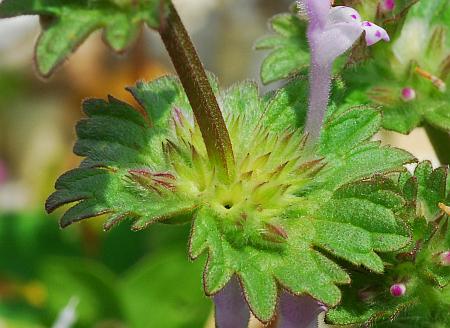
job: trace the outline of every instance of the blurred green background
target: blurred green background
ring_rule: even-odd
[[[127,54],[121,56],[111,53],[103,43],[99,33],[94,34],[51,79],[44,81],[37,78],[32,65],[33,47],[39,32],[38,17],[21,17],[0,21],[0,327],[46,327],[65,328],[57,324],[69,310],[74,311],[74,327],[195,328],[211,325],[212,302],[203,294],[201,277],[204,259],[193,263],[188,261],[186,249],[189,226],[155,226],[143,232],[131,232],[126,222],[106,234],[101,230],[102,217],[79,224],[61,231],[57,223],[59,212],[54,216],[45,215],[43,201],[52,192],[55,179],[65,171],[76,166],[81,159],[72,154],[75,124],[81,117],[80,103],[84,98],[95,97],[103,98],[110,94],[130,102],[132,98],[123,89],[141,79],[149,80],[173,71],[158,36],[146,29],[136,44]],[[259,67],[264,54],[253,52],[253,42],[266,32],[266,20],[275,13],[286,11],[290,1],[256,0],[177,0],[176,4],[192,35],[207,69],[216,73],[224,86],[244,78],[253,78],[259,81]]]

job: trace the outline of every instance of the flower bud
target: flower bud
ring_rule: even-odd
[[[394,10],[395,8],[395,0],[381,0],[380,3],[380,7],[383,12],[390,12]]]
[[[446,251],[440,254],[440,261],[443,266],[450,266],[450,251]]]
[[[390,292],[393,297],[400,297],[404,295],[405,295],[406,291],[406,286],[402,283],[398,283],[393,285],[390,287]]]
[[[401,97],[403,101],[407,102],[412,101],[416,99],[416,93],[415,89],[408,87],[406,87],[402,89],[401,93]]]

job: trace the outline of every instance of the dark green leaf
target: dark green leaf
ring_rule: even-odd
[[[432,164],[427,161],[419,163],[415,171],[415,177],[417,178],[418,190],[417,198],[418,204],[418,215],[424,215],[429,221],[434,220],[440,211],[441,211],[438,206],[440,202],[445,203],[446,195],[446,191],[447,169],[443,167],[433,170]]]
[[[448,102],[444,103],[435,104],[431,104],[435,106],[429,106],[427,111],[425,113],[425,118],[427,122],[436,127],[446,132],[450,131],[450,106]]]
[[[287,84],[275,92],[267,94],[264,99],[266,108],[264,110],[263,123],[273,131],[283,132],[282,131],[298,129],[303,127],[305,123],[308,105],[308,101],[309,89],[307,80],[303,77],[297,77],[288,82]]]
[[[379,129],[381,124],[381,115],[379,111],[369,108],[359,107],[361,108],[353,108],[341,114],[331,118],[326,124],[325,128],[320,138],[320,152],[323,154],[328,154],[332,153],[337,154],[341,154],[345,153],[371,138]]]
[[[306,37],[306,22],[302,21],[297,15],[285,13],[273,17],[269,24],[275,35],[270,35],[258,41],[254,47],[258,50],[271,50],[272,52],[267,56],[262,65],[261,70],[261,77],[264,84],[266,84],[295,75],[306,68],[309,64],[309,60],[308,45]]]
[[[316,230],[316,238],[318,245],[340,257],[344,258],[357,265],[363,265],[376,272],[382,272],[384,268],[382,260],[377,256],[373,250],[384,252],[396,250],[404,246],[408,243],[409,239],[406,229],[398,221],[390,210],[383,206],[375,204],[367,200],[355,198],[342,198],[331,201],[323,206],[317,215],[317,220],[313,223]],[[341,243],[342,238],[337,236],[346,236],[347,242]]]
[[[394,131],[405,134],[409,134],[413,129],[420,125],[422,118],[417,107],[411,104],[401,104],[399,103],[395,105],[383,107],[383,126],[385,129]]]
[[[37,43],[36,50],[36,60],[38,71],[44,76],[48,76],[65,59],[94,31],[98,29],[104,29],[105,40],[114,51],[123,51],[135,40],[143,23],[145,23],[152,28],[158,28],[159,22],[160,0],[148,0],[136,2],[130,0],[118,2],[111,0],[69,0],[65,1],[43,0],[4,0],[0,5],[0,17],[12,17],[22,15],[40,15],[43,20],[42,27],[43,31]]]
[[[327,181],[323,187],[331,188],[335,188],[356,180],[370,176],[379,173],[390,171],[404,171],[403,164],[415,162],[414,157],[409,153],[405,151],[387,146],[382,146],[377,142],[368,142],[358,146],[340,158],[335,157],[333,154],[323,154],[331,157],[335,161],[334,165],[324,169],[317,178],[316,184]]]

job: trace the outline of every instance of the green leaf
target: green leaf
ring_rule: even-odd
[[[307,239],[312,227],[302,226],[295,233],[299,236],[306,233],[302,240],[292,240],[292,244],[288,243],[284,253],[273,252],[269,249],[263,252],[252,247],[239,248],[223,238],[218,226],[216,215],[211,209],[205,208],[198,212],[194,222],[190,243],[190,255],[194,258],[207,250],[209,254],[204,276],[206,293],[215,295],[229,280],[233,274],[237,274],[242,283],[245,295],[252,311],[261,321],[266,322],[272,318],[276,304],[277,296],[276,280],[280,281],[284,286],[296,294],[308,293],[330,304],[338,304],[340,296],[339,289],[334,285],[348,282],[349,278],[346,273],[331,261],[308,247]]]
[[[125,167],[128,165],[150,165],[154,166],[161,165],[161,161],[162,153],[161,144],[164,131],[156,128],[152,129],[150,127],[152,123],[143,115],[129,105],[110,97],[108,102],[106,101],[95,99],[88,100],[83,103],[83,109],[88,118],[80,121],[77,125],[76,130],[78,139],[74,147],[74,153],[87,158],[83,162],[84,167],[104,166]],[[114,129],[110,128],[114,125]]]
[[[425,112],[425,120],[432,125],[446,132],[450,131],[450,107],[447,101],[444,103],[432,103],[432,106],[428,106],[428,111]]]
[[[367,142],[381,126],[381,117],[379,113],[373,109],[361,107],[363,108],[352,108],[342,113],[338,109],[336,114],[330,116],[325,123],[319,142],[319,153],[323,156],[333,161],[333,166],[324,169],[317,178],[315,183],[319,185],[321,181],[327,180],[330,188],[336,188],[345,184],[374,174],[379,172],[394,171],[402,171],[404,163],[416,161],[412,155],[402,150],[390,147],[382,146],[377,142]]]
[[[168,128],[170,116],[174,107],[186,110],[190,110],[189,102],[185,93],[181,87],[178,78],[167,76],[153,81],[150,83],[142,82],[138,82],[136,86],[127,88],[139,103],[150,119],[153,128]]]
[[[332,153],[337,154],[342,154],[347,152],[370,138],[379,130],[381,123],[381,114],[376,110],[369,108],[360,107],[358,108],[352,108],[336,117],[329,119],[320,138],[320,152],[324,154]]]
[[[400,172],[404,170],[403,164],[408,163],[412,163],[416,161],[414,157],[409,153],[405,151],[387,146],[380,146],[380,142],[369,142],[359,145],[343,156],[336,157],[333,153],[329,154],[321,153],[327,155],[335,161],[333,166],[326,167],[318,176],[314,184],[325,188],[334,189],[353,181],[385,172]]]
[[[415,202],[416,200],[418,189],[417,182],[417,178],[415,177],[407,171],[403,171],[399,176],[398,183],[403,195],[407,201],[411,202]]]
[[[374,176],[373,178],[345,185],[338,189],[335,194],[335,198],[341,199],[344,198],[354,198],[363,199],[390,209],[396,211],[405,206],[405,200],[399,187],[391,179],[381,176]]]
[[[59,178],[55,186],[56,190],[48,199],[46,203],[47,211],[51,212],[55,209],[65,204],[76,203],[62,217],[60,223],[63,228],[81,220],[102,215],[107,215],[108,219],[105,224],[105,230],[126,219],[132,219],[136,221],[132,229],[140,230],[152,223],[183,217],[189,218],[196,204],[177,195],[150,181],[141,181],[128,171],[124,170],[115,171],[98,168],[79,168],[68,172]],[[154,192],[156,188],[161,188],[160,192]]]
[[[195,207],[194,203],[182,198],[170,191],[171,175],[164,175],[168,168],[165,162],[162,144],[168,135],[169,116],[174,107],[183,108],[189,105],[177,79],[165,77],[148,84],[140,83],[132,91],[143,105],[143,111],[137,110],[129,105],[111,97],[107,101],[92,99],[85,102],[83,107],[88,118],[81,121],[77,126],[78,139],[73,151],[77,154],[86,157],[80,168],[68,172],[57,181],[55,193],[49,197],[45,207],[50,212],[64,204],[75,203],[74,207],[68,210],[61,220],[61,225],[66,226],[83,219],[106,214],[109,218],[105,224],[105,230],[124,219],[132,219],[136,221],[134,229],[139,230],[156,221],[183,220],[190,217]],[[144,92],[149,87],[153,92]]]
[[[417,196],[418,216],[422,215],[430,221],[435,219],[440,212],[441,211],[438,206],[440,202],[445,203],[446,199],[446,190],[447,168],[441,167],[434,170],[430,161],[424,161],[419,164],[416,169],[414,175],[417,179],[418,191]]]
[[[260,320],[266,322],[273,318],[280,286],[297,295],[308,294],[332,307],[340,302],[341,294],[338,285],[349,283],[349,275],[335,262],[337,257],[351,264],[382,272],[385,266],[379,254],[400,249],[409,241],[409,233],[398,221],[398,214],[406,203],[395,188],[381,174],[401,169],[412,157],[405,152],[368,141],[380,125],[379,112],[367,108],[337,109],[328,118],[320,145],[306,145],[301,129],[305,111],[307,90],[304,78],[293,80],[280,90],[261,98],[254,82],[242,82],[216,95],[224,114],[235,154],[236,170],[233,180],[224,182],[217,179],[214,166],[209,162],[203,140],[178,81],[169,77],[148,83],[141,83],[130,89],[142,106],[141,111],[115,99],[86,101],[84,109],[88,117],[78,125],[76,152],[85,157],[80,168],[68,172],[57,181],[55,193],[47,200],[47,210],[51,211],[65,204],[72,204],[61,219],[62,227],[90,217],[106,215],[105,230],[126,219],[135,221],[131,229],[140,230],[155,222],[176,223],[193,221],[189,248],[192,259],[208,252],[208,259],[203,277],[205,291],[209,296],[219,292],[233,276],[239,277],[249,307]]]
[[[357,265],[364,265],[369,269],[376,272],[382,272],[384,268],[382,260],[376,254],[373,250],[384,252],[396,250],[406,245],[409,241],[408,233],[405,228],[399,222],[391,210],[381,205],[375,204],[365,199],[351,198],[344,198],[340,195],[341,198],[332,200],[323,206],[317,215],[317,220],[313,222],[316,230],[316,241],[320,247],[322,247],[340,257],[344,258]],[[347,242],[341,243],[343,236],[346,236]]]
[[[123,51],[136,39],[144,22],[151,28],[158,28],[159,22],[159,0],[148,0],[135,3],[129,0],[121,2],[104,0],[72,0],[64,1],[42,0],[25,0],[21,1],[11,0],[4,0],[0,5],[0,17],[3,18],[24,15],[40,15],[42,19],[42,33],[38,40],[36,47],[36,62],[39,73],[44,76],[49,76],[57,66],[63,62],[93,31],[104,28],[104,38],[107,44],[115,51]]]
[[[419,126],[423,118],[420,112],[420,105],[415,105],[410,103],[408,104],[397,104],[394,106],[389,106],[383,107],[383,126],[385,129],[394,131],[405,134],[409,134],[412,130]]]
[[[254,130],[260,119],[262,119],[264,113],[261,111],[262,103],[259,93],[258,85],[253,81],[246,81],[235,84],[228,89],[223,91],[220,96],[222,100],[222,110],[225,117],[234,116],[239,116],[246,121],[242,122],[247,128],[240,137],[239,139],[233,137],[233,149],[239,149],[244,150],[249,146],[248,141],[252,136]]]
[[[279,132],[301,128],[303,128],[306,121],[306,117],[308,105],[309,88],[307,79],[303,77],[296,77],[289,81],[286,85],[274,92],[267,94],[264,99],[265,103],[264,116],[262,117],[264,125],[268,127],[275,132]]]
[[[448,200],[450,200],[450,175],[448,175],[446,185],[447,195],[446,195]]]
[[[255,47],[258,50],[271,50],[271,52],[265,59],[261,68],[261,78],[264,84],[266,84],[292,76],[307,68],[309,64],[309,58],[308,45],[306,37],[306,23],[299,18],[298,15],[286,13],[274,16],[268,24],[276,35],[270,35],[256,42]]]

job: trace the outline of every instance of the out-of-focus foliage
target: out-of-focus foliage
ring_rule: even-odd
[[[76,309],[76,327],[127,327],[146,328],[150,324],[155,327],[201,327],[205,322],[210,310],[209,300],[202,294],[201,276],[201,263],[190,265],[182,246],[188,232],[185,227],[172,227],[170,234],[156,227],[155,231],[148,233],[132,233],[125,224],[109,235],[99,235],[92,226],[85,226],[62,234],[53,218],[38,214],[0,214],[0,300],[0,324],[7,322],[9,327],[50,327],[71,298],[76,298],[79,303]],[[161,237],[171,241],[171,247],[164,247],[160,243]],[[170,280],[170,284],[161,283]]]
[[[133,1],[129,0],[74,0],[58,1],[46,0],[42,1],[36,0],[4,0],[0,5],[0,18],[11,17],[22,15],[40,15],[43,31],[37,43],[35,56],[38,70],[43,76],[47,76],[66,58],[94,31],[98,29],[104,29],[104,39],[111,48],[116,51],[124,51],[137,37],[144,22],[152,28],[157,28],[159,24],[160,0]]]
[[[127,272],[121,281],[119,289],[125,318],[130,327],[177,327],[181,328],[202,327],[211,305],[209,300],[203,293],[200,278],[203,266],[202,261],[188,263],[185,250],[182,246],[176,249],[165,251],[160,251],[144,259],[134,267]]]
[[[258,50],[270,50],[271,52],[264,60],[261,67],[261,80],[265,84],[289,77],[304,71],[308,67],[310,58],[306,36],[306,29],[307,23],[303,20],[295,13],[285,13],[273,17],[269,22],[269,26],[274,33],[264,37],[256,42],[255,47]]]

